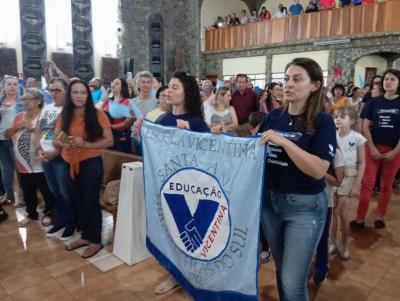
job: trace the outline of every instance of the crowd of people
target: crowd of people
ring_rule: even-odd
[[[144,118],[160,124],[200,132],[225,133],[229,135],[261,135],[261,142],[269,145],[270,152],[266,164],[265,185],[260,234],[262,260],[268,260],[272,252],[276,268],[279,293],[283,300],[308,300],[306,280],[312,259],[317,249],[314,281],[321,284],[328,271],[328,255],[336,253],[344,260],[351,257],[348,239],[348,230],[365,228],[365,220],[374,187],[378,186],[378,203],[375,215],[374,227],[379,230],[385,227],[385,216],[391,199],[394,182],[400,166],[400,70],[389,69],[364,87],[355,87],[352,81],[343,86],[330,78],[325,87],[321,68],[314,60],[299,57],[286,66],[283,86],[276,82],[268,83],[262,91],[256,93],[247,75],[239,74],[217,87],[209,80],[200,80],[184,72],[175,72],[167,86],[147,71],[141,71],[132,79],[116,78],[107,90],[97,77],[87,83],[77,78],[67,78],[52,61],[47,71],[48,84],[46,89],[39,89],[37,80],[6,76],[3,81],[0,102],[0,164],[1,174],[0,189],[4,194],[0,201],[0,222],[8,218],[4,205],[26,206],[26,218],[20,222],[20,227],[39,219],[37,191],[42,193],[44,204],[42,224],[50,227],[46,234],[50,237],[61,234],[60,238],[68,241],[78,229],[82,237],[66,245],[68,251],[86,247],[81,256],[87,259],[101,250],[101,231],[102,219],[99,197],[103,168],[101,149],[108,148],[119,151],[141,155],[140,127]],[[160,295],[170,290],[178,284],[172,276],[155,287],[155,292]],[[352,219],[349,215],[349,207],[353,199],[358,199],[357,215]],[[15,198],[17,185],[22,192]]]
[[[308,4],[304,7],[300,2],[300,0],[293,0],[293,3],[288,8],[282,4],[278,4],[278,9],[273,14],[264,6],[258,11],[254,9],[249,13],[244,9],[240,11],[239,17],[235,11],[226,16],[218,16],[214,24],[206,30],[211,30],[217,28],[237,25],[262,21],[266,21],[272,19],[282,18],[288,16],[296,16],[305,13],[309,13],[332,9],[336,7],[336,0],[310,0]],[[376,2],[376,0],[340,0],[340,7],[345,7],[351,5],[371,4]]]

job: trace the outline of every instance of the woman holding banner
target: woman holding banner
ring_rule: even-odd
[[[159,124],[166,126],[175,126],[182,129],[186,129],[198,132],[209,132],[209,128],[203,118],[202,102],[198,86],[195,77],[191,76],[184,72],[176,72],[171,79],[167,92],[167,104],[172,105],[172,111],[165,114],[156,121]],[[174,288],[179,285],[171,274],[167,279],[157,285],[155,289],[155,294],[164,294],[170,291]],[[135,124],[135,132],[139,137],[143,119],[139,119]]]
[[[324,190],[325,185],[324,177],[335,154],[336,136],[335,126],[332,119],[325,111],[323,93],[323,74],[321,68],[314,60],[306,58],[297,58],[287,65],[285,72],[284,85],[284,108],[271,111],[265,119],[261,128],[262,134],[261,143],[268,143],[271,151],[267,158],[265,177],[265,197],[262,213],[263,227],[275,261],[278,287],[280,299],[287,301],[304,301],[309,300],[306,283],[313,255],[320,239],[325,223],[327,211],[327,200]]]

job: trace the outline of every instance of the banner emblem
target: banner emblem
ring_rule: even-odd
[[[170,177],[166,180],[161,189],[161,204],[168,230],[176,246],[183,252],[194,259],[208,261],[217,258],[225,249],[229,241],[231,229],[229,213],[229,204],[226,195],[217,179],[212,175],[199,169],[191,168],[186,168],[177,171]]]

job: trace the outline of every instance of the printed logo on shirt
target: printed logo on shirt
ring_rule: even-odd
[[[335,155],[334,150],[334,146],[331,144],[328,145],[329,149],[329,155],[332,157],[336,156]]]
[[[357,143],[353,142],[349,141],[349,145],[350,147],[354,147],[356,144]]]
[[[399,109],[380,109],[376,112],[379,114],[397,114],[398,116],[399,112]]]
[[[203,260],[212,260],[218,257],[225,249],[229,241],[231,229],[229,214],[229,205],[225,194],[217,179],[212,175],[201,170],[190,168],[179,170],[168,179],[163,185],[161,189],[161,203],[167,227],[174,243],[182,252],[194,259]]]
[[[275,131],[278,133],[282,136],[292,141],[299,141],[301,139],[302,135],[302,133],[298,132],[291,132]]]

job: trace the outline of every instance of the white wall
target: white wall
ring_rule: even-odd
[[[243,2],[239,0],[204,0],[201,9],[201,30],[204,30],[204,26],[210,26],[214,24],[217,17],[220,16],[225,16],[230,14],[234,11],[240,17],[240,11],[244,9],[248,11],[247,5]]]
[[[321,67],[322,71],[327,71],[328,67],[329,51],[327,50],[325,51],[318,51],[306,52],[294,53],[275,55],[272,56],[272,64],[271,73],[280,73],[284,72],[286,65],[291,62],[294,58],[301,57],[311,58],[317,62]]]
[[[17,63],[17,67],[18,73],[22,73],[23,71],[22,55],[21,36],[20,18],[19,7],[19,1],[0,0],[0,47],[5,47],[12,48],[16,49]]]
[[[72,41],[72,30],[71,7],[71,0],[45,0],[46,33],[47,53],[47,58],[51,60],[51,52],[64,52],[71,53],[73,52]]]
[[[101,61],[102,57],[117,57],[117,53],[118,37],[117,33],[118,23],[118,0],[92,0],[92,13],[93,35],[94,68],[96,76],[101,76]]]
[[[253,57],[247,57],[228,59],[223,60],[223,76],[230,75],[235,75],[239,73],[250,74],[265,74],[266,70],[265,71],[266,65],[266,56],[257,56]]]
[[[355,67],[354,78],[354,82],[356,86],[363,86],[365,82],[365,71],[367,67],[377,68],[377,74],[380,75],[388,68],[388,64],[386,59],[378,55],[369,55],[361,58],[356,62]]]

